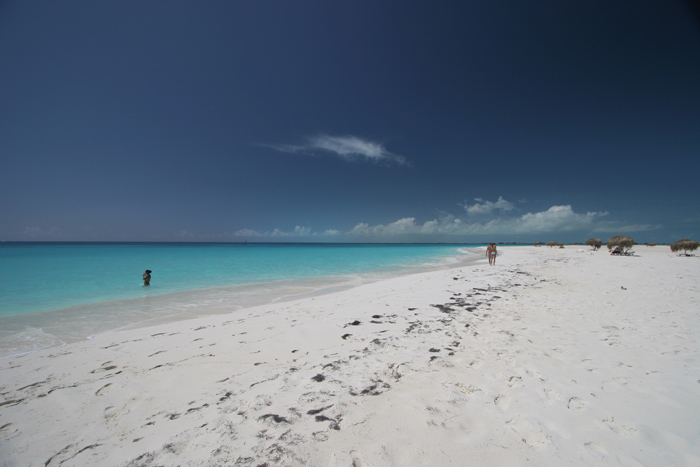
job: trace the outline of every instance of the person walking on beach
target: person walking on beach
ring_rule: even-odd
[[[146,270],[142,277],[143,277],[144,282],[144,286],[148,286],[150,285],[151,273],[153,271],[149,270]]]
[[[490,266],[491,265],[495,265],[496,258],[497,254],[497,249],[495,243],[490,243],[488,247],[487,246],[486,254],[488,258]]]

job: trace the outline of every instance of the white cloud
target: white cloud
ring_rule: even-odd
[[[498,217],[478,222],[470,220],[469,216],[461,218],[445,212],[438,218],[419,223],[414,217],[406,217],[387,224],[371,225],[363,222],[357,224],[349,231],[330,229],[318,233],[307,227],[296,226],[293,231],[287,232],[277,229],[271,232],[262,233],[250,230],[237,231],[236,236],[279,237],[310,237],[333,236],[380,240],[384,239],[392,241],[401,238],[439,238],[443,236],[508,235],[537,234],[551,234],[571,232],[633,232],[659,229],[661,225],[625,225],[620,222],[602,220],[610,214],[606,211],[579,213],[575,212],[571,205],[555,205],[543,211],[531,212],[518,216],[514,215]],[[465,206],[468,212],[487,213],[497,210],[505,212],[515,210],[514,206],[500,196],[497,202],[488,202],[478,197],[474,206]]]
[[[415,232],[416,229],[415,218],[403,218],[385,226],[377,226],[376,230],[380,231],[384,235],[400,235]]]
[[[585,214],[579,214],[575,213],[570,205],[563,206],[552,206],[546,211],[534,213],[528,213],[519,218],[515,223],[514,227],[518,233],[531,233],[572,231],[586,229],[590,228],[595,220],[600,217],[607,215],[607,212],[589,212]]]
[[[589,212],[585,214],[575,213],[570,205],[552,206],[548,210],[532,213],[528,213],[518,217],[494,219],[484,223],[471,223],[465,224],[464,234],[474,234],[478,233],[507,235],[512,234],[529,234],[552,233],[594,229],[598,219],[607,215],[607,212]]]
[[[284,231],[276,227],[273,231],[270,231],[263,232],[250,229],[242,229],[233,233],[233,236],[238,237],[256,238],[279,237],[302,237],[318,235],[313,232],[311,228],[309,227],[296,226],[293,231]]]
[[[42,231],[39,227],[31,226],[27,226],[21,234],[28,237],[35,237],[40,236],[44,233]]]
[[[261,237],[264,235],[263,234],[257,231],[249,229],[243,229],[234,233],[234,236],[239,237]]]
[[[313,234],[311,228],[307,227],[296,226],[293,232],[284,232],[279,229],[275,229],[271,234],[266,234],[263,236],[280,237],[298,237],[309,236]]]
[[[373,226],[363,223],[357,224],[348,234],[356,236],[397,236],[410,234],[457,235],[482,234],[497,234],[501,235],[556,232],[562,232],[594,229],[596,221],[600,218],[606,216],[608,212],[589,212],[585,214],[575,213],[570,205],[554,206],[545,211],[530,213],[517,217],[493,219],[486,222],[470,222],[451,215],[445,215],[439,219],[430,220],[422,224],[416,223],[415,218],[403,218],[386,225],[380,224]],[[502,209],[506,208],[507,204],[501,202]],[[490,203],[496,205],[500,203]]]
[[[464,208],[469,214],[485,214],[490,213],[495,210],[510,211],[514,209],[513,204],[507,201],[501,196],[496,202],[485,201],[481,198],[477,198],[473,199],[478,202],[471,206],[465,203]]]
[[[296,236],[307,236],[312,234],[312,229],[308,227],[306,227],[296,226],[293,235]]]
[[[359,223],[348,233],[351,235],[356,236],[369,235],[371,232],[368,224],[364,223]]]
[[[395,163],[401,165],[406,165],[408,162],[405,157],[388,151],[382,144],[370,141],[353,136],[330,136],[324,134],[309,138],[306,145],[286,145],[270,144],[264,145],[279,151],[293,153],[298,153],[310,155],[315,155],[319,153],[331,154],[348,161],[367,160],[375,162]]]
[[[442,234],[461,233],[463,225],[463,221],[448,215],[440,219],[431,220],[421,224],[416,223],[414,218],[403,218],[386,225],[381,224],[371,227],[365,223],[357,224],[348,234],[355,236],[375,236],[379,237],[398,236],[412,234]]]

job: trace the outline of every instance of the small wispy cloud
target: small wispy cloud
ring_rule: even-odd
[[[24,239],[41,240],[54,240],[62,236],[64,233],[60,228],[56,227],[52,227],[48,229],[43,229],[39,227],[33,226],[27,226],[24,230],[18,233],[20,237]]]
[[[626,234],[636,232],[642,232],[662,229],[664,225],[658,224],[624,224],[617,222],[611,222],[609,223],[601,223],[597,225],[594,231],[599,232],[609,232],[616,231],[623,232]]]
[[[265,144],[263,145],[282,152],[310,155],[315,155],[324,154],[338,157],[349,162],[354,162],[363,160],[378,163],[394,163],[400,165],[408,165],[408,161],[405,157],[388,151],[382,144],[353,136],[331,136],[323,134],[306,139],[307,143],[303,145],[277,144]]]
[[[481,198],[475,198],[476,203],[472,205],[465,203],[464,206],[465,211],[470,214],[487,214],[496,210],[505,211],[510,211],[514,209],[514,205],[500,196],[496,202],[486,201]]]
[[[291,231],[286,231],[276,228],[271,231],[258,231],[250,229],[242,229],[232,233],[233,237],[242,238],[273,238],[296,237],[331,237],[340,235],[342,232],[335,229],[329,229],[322,232],[315,232],[312,228],[304,226],[297,226]]]

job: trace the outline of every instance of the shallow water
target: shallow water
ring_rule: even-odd
[[[464,248],[478,245],[264,244],[138,244],[52,243],[13,244],[3,243],[0,249],[0,356],[16,354],[78,341],[109,330],[138,327],[206,315],[231,313],[242,308],[306,294],[331,290],[385,277],[417,271],[458,265],[467,258]],[[145,269],[153,270],[151,287],[143,287],[141,275]]]

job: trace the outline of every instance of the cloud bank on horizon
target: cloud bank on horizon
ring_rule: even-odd
[[[249,240],[268,241],[341,241],[361,242],[429,241],[439,239],[470,243],[469,238],[488,236],[501,238],[516,235],[550,235],[580,233],[584,235],[644,232],[662,229],[662,224],[632,224],[611,220],[603,220],[609,215],[608,211],[576,213],[570,205],[555,205],[544,211],[530,212],[521,215],[493,216],[493,211],[509,212],[518,210],[512,203],[500,197],[494,202],[475,197],[476,204],[463,204],[468,216],[461,218],[449,213],[444,213],[438,218],[419,223],[415,217],[407,217],[385,224],[370,225],[364,222],[357,223],[351,230],[332,229],[316,230],[307,226],[296,226],[291,230],[274,229],[269,231],[262,231],[248,228],[240,229],[234,232],[212,234],[181,231],[174,236],[181,241],[198,241],[220,242]],[[27,226],[20,236],[29,241],[70,241],[69,233],[55,227],[44,229]],[[481,220],[472,220],[477,215]]]
[[[309,227],[296,226],[293,231],[284,231],[279,229],[263,232],[250,229],[241,229],[231,235],[236,238],[261,239],[274,239],[305,238],[320,241],[341,238],[362,242],[367,241],[395,240],[404,237],[418,238],[422,237],[429,238],[437,236],[459,237],[481,235],[504,236],[526,234],[551,234],[579,232],[607,233],[621,231],[628,233],[647,231],[659,229],[661,225],[643,224],[626,224],[620,221],[604,220],[610,214],[606,211],[598,212],[576,213],[570,205],[554,205],[545,211],[531,212],[519,215],[492,217],[479,221],[472,220],[470,215],[489,215],[495,211],[508,212],[517,210],[513,203],[500,197],[494,202],[475,197],[476,204],[464,204],[464,208],[468,215],[465,219],[446,213],[436,219],[429,220],[422,223],[416,221],[416,217],[406,217],[387,224],[370,225],[361,221],[348,231],[333,229],[316,231]]]

